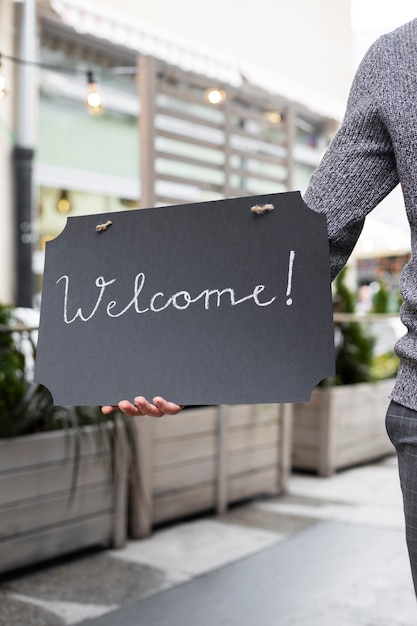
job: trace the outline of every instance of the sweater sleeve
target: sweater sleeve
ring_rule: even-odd
[[[325,154],[320,164],[312,176],[304,198],[305,203],[313,210],[326,214],[328,231],[332,280],[347,262],[362,230],[366,215],[399,183],[394,153],[390,136],[382,115],[383,108],[381,100],[387,87],[385,73],[386,62],[384,58],[388,51],[385,44],[385,37],[381,37],[368,51],[358,69],[352,85],[343,122]]]

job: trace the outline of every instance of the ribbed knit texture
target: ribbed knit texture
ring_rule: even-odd
[[[401,274],[400,287],[404,302],[401,311],[401,318],[409,332],[397,342],[395,348],[400,360],[400,366],[392,398],[396,402],[417,411],[417,151],[417,19],[376,40],[366,54],[354,78],[343,122],[311,180],[303,200],[312,209],[327,215],[332,278],[340,271],[351,253],[361,232],[366,215],[400,182],[410,227],[412,257]]]

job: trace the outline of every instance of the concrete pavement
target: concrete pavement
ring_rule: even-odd
[[[395,457],[377,463],[341,472],[330,478],[295,473],[291,478],[288,495],[258,499],[233,508],[222,517],[207,516],[159,529],[149,540],[129,542],[122,550],[91,551],[3,578],[0,584],[0,626],[65,626],[71,624],[98,626],[284,626],[416,626],[417,610],[405,546],[401,498]]]

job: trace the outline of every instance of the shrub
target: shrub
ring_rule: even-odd
[[[59,429],[63,428],[105,423],[109,418],[103,415],[99,407],[62,407],[54,405],[51,395],[47,389],[41,385],[28,381],[25,375],[26,358],[18,332],[13,330],[19,323],[13,307],[0,305],[0,438],[12,437],[20,435]]]
[[[368,325],[358,322],[339,322],[335,325],[336,343],[336,375],[324,381],[323,385],[340,385],[374,381],[373,372],[375,337],[370,333]],[[338,312],[355,313],[356,295],[347,287],[345,280],[347,268],[345,266],[335,280],[335,308]]]

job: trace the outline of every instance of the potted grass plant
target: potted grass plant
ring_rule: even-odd
[[[126,536],[126,515],[128,452],[125,430],[117,415],[111,422],[96,407],[55,407],[49,393],[43,386],[27,382],[28,348],[31,344],[32,329],[21,323],[12,307],[0,305],[0,542],[1,546],[0,573],[95,545],[123,546]]]
[[[292,466],[297,469],[309,470],[323,476],[329,476],[339,469],[375,459],[394,452],[385,430],[385,414],[399,362],[393,351],[381,354],[375,353],[376,337],[372,331],[372,326],[366,319],[353,321],[355,308],[355,295],[346,285],[346,267],[335,280],[335,323],[336,373],[334,377],[325,380],[314,390],[309,403],[295,403],[293,410],[293,437]],[[378,314],[385,313],[382,303],[387,301],[382,294],[378,301]],[[378,319],[374,314],[372,320]]]

